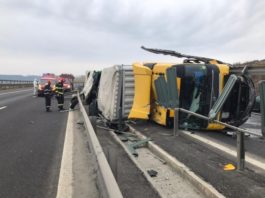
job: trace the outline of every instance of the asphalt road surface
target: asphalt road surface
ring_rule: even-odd
[[[23,90],[14,90],[0,91],[0,179],[0,197],[11,198],[16,197],[24,198],[28,197],[32,198],[36,197],[40,198],[45,197],[56,197],[57,188],[60,166],[64,142],[65,133],[68,114],[67,112],[58,112],[56,106],[56,101],[53,97],[52,104],[52,112],[46,112],[44,105],[44,98],[32,97],[33,92],[32,89]],[[69,105],[69,100],[66,99],[65,107]]]

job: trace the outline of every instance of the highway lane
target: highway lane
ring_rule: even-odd
[[[53,112],[46,112],[44,105],[44,98],[37,98],[32,96],[32,89],[26,91],[4,94],[8,92],[0,91],[0,107],[6,106],[6,108],[0,110],[0,185],[0,197],[36,197],[40,198],[45,197],[55,197],[56,195],[60,166],[62,153],[68,112],[57,112],[55,99],[52,100],[52,104]],[[65,99],[68,106],[69,100]]]
[[[20,89],[16,90],[1,90],[0,93],[0,108],[4,106],[8,106],[12,104],[17,102],[19,100],[29,96],[33,97],[32,93],[33,93],[32,89]]]

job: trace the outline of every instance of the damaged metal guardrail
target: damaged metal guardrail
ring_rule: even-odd
[[[190,115],[195,116],[202,119],[216,123],[223,125],[228,128],[235,130],[237,133],[237,166],[238,170],[244,170],[245,164],[245,154],[244,137],[244,133],[250,134],[256,136],[261,137],[261,135],[255,133],[248,130],[233,126],[229,124],[221,122],[222,121],[216,120],[212,120],[208,117],[204,116],[200,114],[195,113],[185,109],[179,108],[175,108],[176,115],[180,111],[184,113],[186,113]],[[176,119],[174,127],[174,135],[179,134],[178,123],[177,119]]]
[[[80,98],[79,93],[77,95],[79,103],[81,113],[83,114],[84,120],[85,125],[88,131],[88,136],[90,147],[96,159],[98,167],[97,174],[98,172],[98,179],[101,196],[101,197],[106,198],[121,198],[123,197],[109,165],[97,137],[92,125]]]
[[[244,137],[244,133],[249,134],[260,137],[264,136],[264,116],[262,116],[262,135],[257,134],[245,129],[240,128],[220,121],[216,119],[215,118],[220,111],[226,99],[230,93],[232,88],[236,82],[237,78],[235,75],[231,75],[223,90],[223,91],[210,111],[209,116],[209,117],[198,114],[197,113],[180,108],[175,108],[175,115],[178,115],[179,110],[180,111],[185,113],[208,121],[209,122],[220,124],[226,127],[236,131],[237,137],[237,166],[238,170],[244,170],[245,164],[245,154]],[[174,135],[179,133],[178,132],[178,120],[174,119]],[[260,85],[260,89],[261,93],[264,93],[265,87],[265,82],[261,82]],[[260,94],[262,95],[261,100],[261,106],[265,100],[264,94]],[[261,114],[264,115],[264,112]],[[262,106],[261,109],[263,108]]]

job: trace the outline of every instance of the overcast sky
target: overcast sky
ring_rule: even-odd
[[[130,64],[136,61],[159,61],[180,62],[177,58],[160,55],[152,54],[139,49],[141,45],[149,47],[174,50],[188,54],[216,58],[230,63],[249,60],[265,58],[265,0],[259,0],[169,0],[44,0],[0,0],[0,74],[41,74],[45,72],[83,74],[86,70],[103,68],[116,64]]]

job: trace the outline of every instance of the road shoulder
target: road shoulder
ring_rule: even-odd
[[[94,160],[93,155],[89,151],[87,137],[85,134],[85,128],[83,124],[81,113],[78,110],[69,112],[69,114],[66,132],[65,139],[63,154],[59,179],[57,194],[57,198],[69,198],[73,197],[77,198],[82,197],[88,197],[95,198],[99,197],[98,190],[96,184],[96,174]]]

